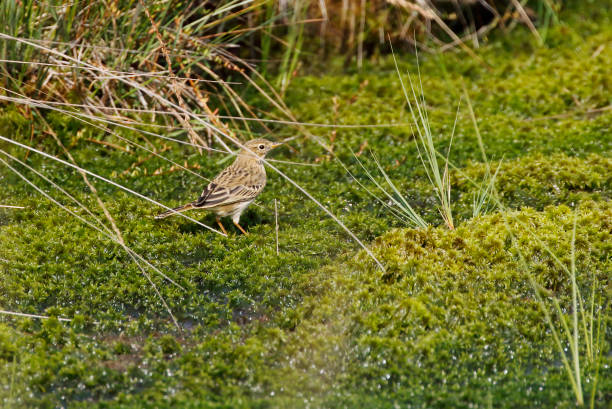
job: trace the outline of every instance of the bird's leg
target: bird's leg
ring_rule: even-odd
[[[245,235],[248,235],[248,232],[243,229],[239,224],[237,221],[233,221],[234,225],[238,228],[239,228],[241,232]]]
[[[228,234],[223,225],[219,217],[217,217],[216,220],[220,228],[225,235],[229,235]]]

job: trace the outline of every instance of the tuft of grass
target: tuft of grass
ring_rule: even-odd
[[[458,105],[443,168],[442,170],[437,159],[438,154],[434,144],[434,140],[429,121],[417,55],[417,65],[418,71],[419,87],[416,91],[411,77],[408,72],[408,76],[412,93],[412,102],[409,96],[401,76],[395,55],[392,50],[393,59],[398,77],[400,81],[404,96],[409,107],[414,127],[418,136],[416,144],[419,158],[421,162],[438,200],[438,210],[447,227],[451,230],[455,228],[453,220],[451,204],[451,187],[448,163],[448,159],[451,149],[459,112],[460,102]],[[417,90],[421,96],[420,102],[416,92]]]
[[[246,2],[238,0],[223,0],[210,9],[191,3],[174,6],[170,3],[116,2],[110,8],[105,1],[96,0],[81,8],[77,2],[61,8],[51,0],[24,2],[9,0],[0,4],[0,71],[4,74],[0,86],[38,100],[65,104],[76,114],[85,112],[116,123],[137,123],[141,128],[160,115],[165,125],[187,134],[194,145],[210,147],[215,132],[205,125],[204,132],[196,132],[197,121],[181,111],[187,110],[204,118],[206,122],[235,137],[243,131],[249,139],[253,137],[253,121],[260,131],[269,131],[268,125],[258,119],[261,113],[243,100],[244,90],[254,86],[265,98],[282,107],[275,90],[266,82],[249,75],[253,67],[237,46],[259,36],[266,38],[270,48],[270,42],[287,43],[267,30],[277,17],[247,19],[252,23],[246,31],[239,26],[247,16],[257,17],[268,1]],[[289,69],[295,68],[300,44],[293,44]],[[33,118],[40,120],[38,113],[33,109]],[[237,83],[238,77],[245,83]]]
[[[415,90],[415,85],[409,72],[408,76],[411,89],[412,99],[409,95],[404,84],[395,55],[392,48],[392,55],[395,67],[412,120],[411,129],[416,129],[416,145],[418,157],[425,171],[428,180],[433,190],[438,203],[438,211],[446,226],[452,231],[455,227],[453,219],[451,192],[451,182],[449,170],[449,157],[459,115],[460,101],[458,103],[446,155],[441,157],[444,163],[442,168],[439,163],[438,158],[439,154],[435,146],[427,111],[417,54],[418,89]],[[405,221],[408,226],[424,228],[428,225],[421,216],[417,213],[384,170],[376,156],[372,155],[375,162],[386,183],[391,189],[393,194],[388,193],[384,188],[365,167],[354,152],[353,156],[369,178],[386,198],[390,200],[394,207],[393,209],[366,187],[366,191],[389,209],[401,220]],[[488,197],[484,194],[479,199],[481,208]],[[490,179],[485,188],[485,193],[493,186]],[[417,97],[417,91],[421,98]]]

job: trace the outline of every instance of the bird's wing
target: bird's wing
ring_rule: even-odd
[[[261,191],[266,183],[253,183],[249,180],[243,180],[244,183],[240,183],[242,178],[230,169],[226,169],[220,174],[206,187],[197,201],[193,203],[194,207],[214,207],[253,200]]]
[[[259,194],[263,188],[263,185],[259,184],[253,185],[239,185],[232,187],[223,187],[210,183],[198,200],[193,203],[194,207],[214,207],[253,200]]]

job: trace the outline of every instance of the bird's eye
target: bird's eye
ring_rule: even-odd
[[[264,150],[265,148],[266,147],[262,144],[257,147],[261,150]]]

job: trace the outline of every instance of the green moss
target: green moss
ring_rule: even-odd
[[[442,228],[424,230],[400,229],[385,234],[375,241],[373,250],[386,267],[386,272],[379,271],[363,252],[355,260],[335,269],[323,287],[331,288],[324,306],[319,306],[316,298],[304,307],[310,321],[340,330],[336,335],[343,340],[326,347],[328,356],[336,355],[338,346],[344,344],[341,367],[331,367],[322,360],[317,368],[332,372],[333,385],[346,393],[333,395],[323,406],[390,407],[418,402],[417,407],[461,407],[471,405],[485,406],[491,397],[495,403],[504,399],[503,407],[546,406],[551,402],[567,402],[562,407],[573,407],[571,389],[560,386],[568,382],[562,368],[556,367],[559,357],[541,310],[518,257],[519,251],[528,262],[528,271],[568,309],[570,302],[570,288],[567,274],[544,249],[549,248],[568,268],[574,214],[568,207],[558,206],[539,212],[530,209],[478,218],[452,231]],[[581,255],[577,261],[578,279],[583,294],[590,294],[594,285],[596,297],[605,296],[610,264],[612,207],[609,202],[584,201],[576,212],[579,233],[576,239],[577,252]],[[594,367],[586,362],[585,377],[592,380],[595,374]],[[597,404],[605,404],[604,385],[600,384]],[[513,246],[510,231],[515,236],[518,247]],[[376,396],[376,400],[361,400],[363,396]]]
[[[0,359],[11,362],[15,356],[17,349],[14,344],[13,333],[10,328],[3,324],[0,327]]]
[[[499,169],[495,185],[500,194],[500,198],[507,207],[518,207],[525,206],[541,209],[547,205],[563,203],[574,206],[575,204],[587,199],[610,200],[612,195],[612,159],[596,154],[590,154],[583,158],[569,156],[562,153],[546,156],[539,153],[507,161],[490,163],[492,173]],[[478,193],[478,188],[474,186],[473,181],[480,183],[485,180],[486,166],[481,163],[474,163],[455,172],[454,185],[457,196],[455,203],[455,211],[466,217],[471,214],[471,208],[474,195]]]
[[[183,329],[178,332],[151,284],[122,248],[41,197],[5,167],[0,167],[0,204],[23,205],[25,209],[0,209],[0,290],[2,309],[51,316],[49,320],[0,316],[0,380],[0,400],[14,407],[191,407],[195,408],[286,407],[572,407],[573,397],[557,352],[505,225],[509,224],[536,280],[569,311],[567,275],[525,225],[567,266],[574,211],[578,215],[577,244],[578,282],[585,301],[609,299],[611,190],[612,113],[608,110],[585,112],[610,105],[608,66],[612,65],[608,13],[595,6],[548,32],[547,47],[534,47],[529,32],[517,31],[513,41],[498,38],[478,50],[491,70],[458,53],[421,57],[424,91],[437,146],[446,149],[461,88],[467,86],[493,168],[503,158],[496,188],[511,211],[470,219],[473,188],[464,175],[481,181],[484,169],[470,117],[462,109],[450,157],[462,170],[453,173],[453,204],[458,228],[453,232],[437,226],[421,231],[406,229],[348,176],[344,168],[309,138],[301,138],[275,153],[274,158],[317,163],[316,167],[277,165],[342,219],[365,242],[370,244],[387,271],[378,271],[353,241],[314,205],[270,170],[266,190],[242,218],[251,235],[241,237],[232,225],[230,238],[223,238],[182,219],[152,220],[158,209],[105,183],[94,182],[129,246],[184,287],[183,291],[149,270],[149,274]],[[316,123],[361,124],[409,123],[410,119],[390,57],[367,63],[363,71],[337,71],[331,59],[327,74],[309,73],[294,78],[286,100],[299,120]],[[45,117],[80,165],[171,206],[194,198],[206,182],[188,173],[171,171],[170,164],[138,151],[123,152],[91,143],[88,138],[119,142],[62,115]],[[440,223],[431,188],[418,158],[409,126],[370,128],[307,128],[333,146],[335,154],[363,184],[370,181],[351,156],[366,142],[410,202],[433,226]],[[9,106],[0,113],[0,134],[29,143],[33,125],[35,146],[61,158],[64,154],[42,126]],[[104,221],[103,214],[78,173],[30,153],[28,162],[65,188]],[[176,162],[200,166],[200,174],[210,178],[226,164],[216,156],[199,155],[188,148],[174,145],[163,154]],[[606,407],[610,388],[610,316],[602,310],[607,328],[595,407]],[[94,219],[28,171],[19,169],[76,213]],[[583,361],[585,394],[594,383],[592,365]],[[279,201],[279,255],[276,250],[273,198]],[[415,59],[399,55],[401,70],[416,73]],[[265,111],[266,103],[247,90],[244,98]],[[293,136],[293,129],[277,127],[273,137]],[[1,148],[23,158],[26,153],[2,143]],[[192,214],[212,226],[212,215]],[[136,140],[136,133],[120,131],[125,137]]]

